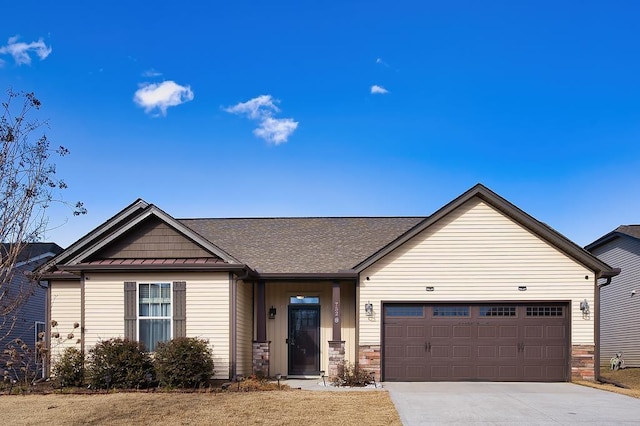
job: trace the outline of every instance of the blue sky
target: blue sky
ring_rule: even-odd
[[[3,5],[4,22],[0,30],[0,88],[34,91],[44,104],[39,116],[50,120],[49,138],[71,149],[71,155],[58,162],[58,171],[70,187],[63,195],[68,201],[83,200],[90,213],[78,218],[59,206],[52,209],[48,239],[68,245],[141,196],[176,217],[335,216],[376,216],[429,215],[479,181],[582,246],[622,224],[640,223],[640,61],[639,4],[631,1],[518,1],[382,2],[378,1],[162,2],[48,2],[24,0]]]

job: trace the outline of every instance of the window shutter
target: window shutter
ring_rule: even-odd
[[[182,281],[173,283],[173,338],[182,337],[186,337],[186,282]]]
[[[136,282],[124,282],[124,323],[125,329],[124,331],[125,339],[133,340],[137,340],[137,316],[136,307],[137,303],[136,290]]]

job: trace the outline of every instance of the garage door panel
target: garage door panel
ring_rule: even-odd
[[[473,353],[471,346],[453,346],[452,354],[452,358],[454,359],[458,359],[463,358],[468,359],[472,357],[472,351]]]
[[[498,335],[498,328],[494,325],[479,325],[477,329],[479,339],[490,338],[496,338]]]
[[[498,372],[499,368],[498,366],[490,365],[481,365],[476,367],[476,375],[478,379],[482,379],[489,380],[494,378],[498,376]]]
[[[512,326],[503,325],[499,326],[499,335],[501,339],[510,338],[517,339],[518,337],[518,327],[516,326]]]
[[[448,358],[451,356],[450,349],[451,351],[451,346],[437,345],[432,345],[431,349],[430,354],[432,358]]]
[[[406,349],[406,356],[409,358],[420,358],[420,359],[424,358],[425,354],[424,344],[419,346],[407,346]]]
[[[524,358],[528,360],[533,359],[541,359],[543,358],[543,354],[544,348],[539,346],[525,346],[524,349]]]
[[[525,326],[524,329],[524,337],[527,338],[543,338],[544,334],[544,326],[538,325],[536,326]]]
[[[432,326],[431,329],[431,336],[434,337],[438,337],[445,338],[450,337],[451,333],[450,332],[450,326],[446,325],[448,326]]]
[[[387,359],[398,358],[404,358],[405,356],[406,350],[406,346],[402,345],[403,346],[391,345],[386,345],[385,348],[385,356]]]
[[[440,380],[449,379],[450,379],[451,375],[448,366],[436,365],[430,367],[430,374],[432,379]]]
[[[478,346],[477,349],[478,358],[496,358],[498,353],[498,348],[495,346]]]
[[[460,338],[467,338],[471,337],[472,333],[472,329],[470,325],[466,325],[462,326],[454,326],[453,329],[453,337]]]
[[[475,370],[474,366],[468,365],[453,365],[451,369],[451,380],[469,380],[475,378],[474,370]]]
[[[505,359],[508,358],[514,359],[518,357],[518,350],[517,346],[510,345],[508,346],[500,346],[499,349],[499,360]]]
[[[565,338],[566,332],[566,328],[563,326],[546,326],[545,331],[546,329],[546,337],[550,339],[559,339],[564,340]]]
[[[517,380],[519,373],[519,367],[514,365],[515,366],[502,365],[504,366],[499,366],[498,371],[498,376],[497,376],[499,380]]]
[[[424,337],[425,335],[425,326],[407,326],[407,337]]]
[[[385,335],[387,338],[402,337],[403,337],[403,332],[405,328],[405,327],[398,325],[387,325],[385,328]]]
[[[524,302],[520,304],[513,303],[491,304],[416,304],[419,316],[400,318],[396,315],[388,320],[384,317],[383,368],[384,380],[433,381],[460,380],[509,381],[563,381],[567,379],[569,370],[568,359],[569,320],[566,305],[549,303],[529,304]]]
[[[565,357],[565,348],[562,346],[548,346],[544,349],[546,349],[545,357],[548,359],[564,359]]]

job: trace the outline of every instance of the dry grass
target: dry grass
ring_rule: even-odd
[[[121,425],[138,424],[165,424],[180,425],[203,424],[230,425],[298,425],[302,424],[347,425],[365,416],[368,424],[401,425],[399,417],[387,392],[378,391],[364,392],[283,391],[231,393],[120,393],[85,395],[70,395],[52,394],[44,395],[0,396],[0,410],[4,422],[14,425],[37,424],[75,425],[80,424],[92,425],[99,424]]]
[[[640,398],[640,368],[627,368],[622,370],[612,371],[607,367],[601,367],[601,375],[604,380],[613,382],[627,387],[628,389],[609,383],[577,382],[577,383],[588,386],[623,394],[637,398]]]

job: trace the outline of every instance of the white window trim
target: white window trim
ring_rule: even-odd
[[[169,315],[167,316],[148,316],[142,317],[143,320],[147,320],[160,319],[164,320],[169,319],[169,340],[173,339],[173,306],[174,302],[173,297],[173,282],[139,282],[136,286],[136,338],[139,343],[140,341],[140,322],[141,318],[140,313],[140,285],[161,284],[165,284],[169,285],[169,300],[170,298]]]

